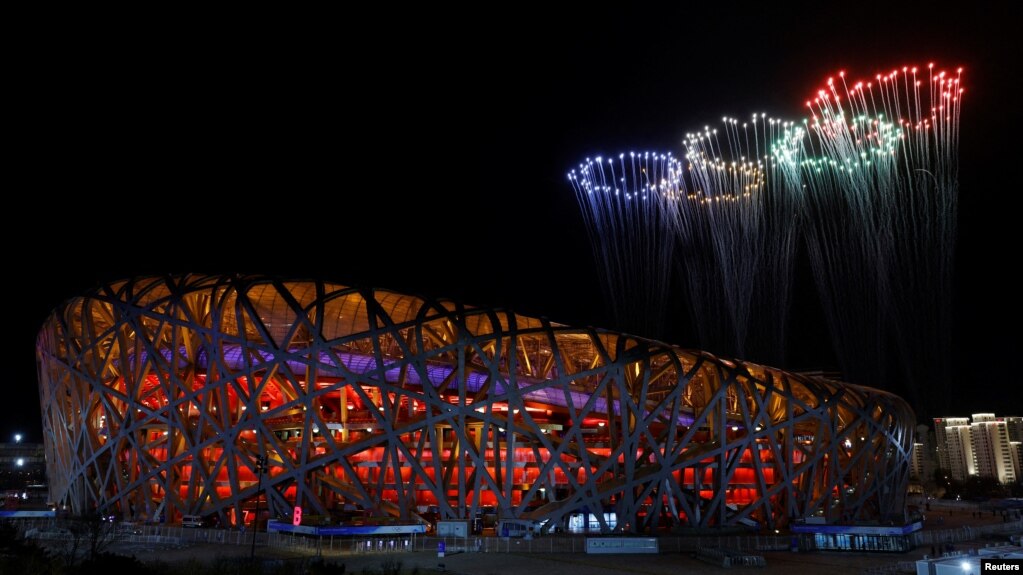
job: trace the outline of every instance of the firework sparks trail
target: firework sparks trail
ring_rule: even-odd
[[[671,154],[646,153],[623,153],[614,158],[589,158],[568,176],[584,216],[596,259],[601,269],[602,289],[613,316],[620,328],[640,334],[659,334],[664,322],[666,301],[669,293],[674,249],[674,241],[664,215],[663,199],[674,194],[680,184],[681,170],[679,161]]]
[[[828,82],[807,105],[811,113],[801,172],[804,183],[804,211],[813,225],[808,227],[807,244],[843,369],[865,383],[881,386],[886,362],[884,351],[888,336],[894,337],[907,380],[905,390],[916,408],[933,414],[944,410],[949,391],[952,278],[958,199],[958,144],[962,69],[953,74],[936,70],[932,63],[924,70],[909,66],[874,76],[874,81],[847,82],[844,72]]]
[[[793,263],[799,236],[803,235],[836,353],[848,380],[883,387],[889,359],[888,342],[894,336],[907,381],[906,391],[917,409],[937,414],[948,397],[953,257],[956,231],[961,68],[953,74],[937,70],[931,64],[925,70],[910,66],[875,76],[873,81],[849,83],[842,72],[806,104],[811,116],[800,125],[755,114],[747,123],[726,117],[720,130],[708,127],[683,139],[684,161],[667,154],[623,154],[614,159],[590,159],[569,174],[587,224],[596,257],[602,267],[604,291],[618,322],[627,328],[656,333],[664,319],[673,264],[680,270],[696,329],[704,348],[783,364]]]

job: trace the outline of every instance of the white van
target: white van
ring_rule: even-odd
[[[539,535],[541,525],[537,522],[532,520],[520,520],[512,519],[510,520],[499,520],[497,524],[496,533],[498,537],[521,537],[532,538],[533,535]]]
[[[182,518],[181,526],[187,528],[200,528],[204,526],[202,516],[196,515],[184,515]]]

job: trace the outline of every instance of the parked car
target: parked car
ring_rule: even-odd
[[[204,527],[204,522],[202,516],[196,515],[186,515],[182,517],[181,526],[187,528],[199,528]]]

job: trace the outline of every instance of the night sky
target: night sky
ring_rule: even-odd
[[[688,8],[566,12],[446,13],[432,7],[428,12],[264,22],[259,26],[233,21],[174,28],[75,32],[73,43],[57,28],[41,31],[37,49],[16,72],[16,150],[7,160],[24,175],[7,181],[26,207],[6,211],[8,301],[10,394],[0,436],[6,442],[17,429],[35,441],[41,437],[34,357],[34,334],[53,307],[103,281],[144,273],[238,272],[321,278],[504,307],[562,322],[614,327],[604,306],[588,239],[566,172],[588,156],[650,150],[681,152],[682,135],[728,116],[748,117],[753,111],[798,120],[804,116],[802,103],[838,69],[857,79],[912,64],[964,69],[954,347],[956,416],[981,411],[1023,415],[1017,362],[1021,355],[1019,285],[1008,278],[1020,264],[1018,169],[1020,107],[1010,86],[1020,81],[1020,43],[1010,11],[935,12],[856,4],[853,10],[729,10],[712,13]],[[796,279],[788,368],[837,370],[811,277],[804,267]],[[695,332],[683,321],[672,324],[667,339],[684,346],[696,346]],[[59,200],[56,191],[78,198],[73,203]]]

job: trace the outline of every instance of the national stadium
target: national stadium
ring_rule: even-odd
[[[97,512],[125,519],[176,522],[188,514],[214,518],[223,525],[254,525],[257,507],[271,517],[289,517],[295,507],[335,522],[353,518],[410,523],[433,519],[470,520],[484,513],[536,522],[545,530],[579,527],[605,533],[650,533],[688,527],[758,526],[773,529],[798,521],[874,524],[903,521],[914,417],[906,402],[893,394],[818,376],[794,373],[603,329],[565,325],[504,310],[325,282],[238,275],[169,275],[110,282],[66,302],[47,319],[38,336],[36,350],[51,501],[77,514]]]

